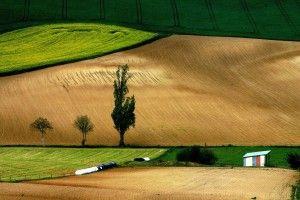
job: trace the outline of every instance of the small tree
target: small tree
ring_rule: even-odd
[[[75,128],[76,128],[80,131],[81,131],[83,137],[82,139],[82,143],[81,141],[82,146],[84,146],[86,142],[87,135],[88,133],[93,131],[94,129],[94,125],[86,114],[85,116],[81,115],[83,116],[79,116],[75,119],[74,124]]]
[[[198,163],[200,164],[213,165],[217,161],[217,157],[215,155],[213,151],[205,147],[204,148],[197,146],[194,146],[184,149],[178,153],[176,157],[177,159],[177,161],[192,162]]]
[[[300,154],[299,154],[295,152],[294,153],[290,153],[288,154],[286,159],[292,169],[300,169]]]
[[[114,107],[113,111],[111,115],[112,118],[114,123],[114,128],[119,132],[120,136],[119,146],[121,147],[125,146],[124,140],[124,136],[126,132],[130,127],[134,127],[135,125],[135,98],[134,96],[128,97],[126,97],[126,95],[129,91],[127,86],[127,82],[131,77],[128,73],[129,68],[128,65],[122,65],[124,66],[119,66],[116,72],[116,78],[114,82]]]
[[[40,132],[41,136],[41,141],[43,146],[45,146],[45,135],[47,130],[52,130],[53,128],[52,124],[45,118],[40,117],[36,119],[30,126],[32,128]]]

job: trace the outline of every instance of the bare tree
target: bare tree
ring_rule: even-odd
[[[53,130],[53,127],[51,123],[45,118],[40,117],[36,119],[30,126],[32,128],[40,132],[41,136],[41,141],[43,146],[45,146],[45,135],[47,130]]]
[[[87,139],[87,135],[88,133],[93,131],[94,129],[94,125],[86,114],[84,117],[83,115],[79,116],[78,116],[74,122],[74,126],[81,132],[83,137],[82,140],[82,146],[86,146],[85,145]]]
[[[125,146],[124,137],[125,134],[128,129],[135,126],[135,112],[134,114],[135,108],[135,98],[134,96],[128,97],[126,97],[126,95],[129,91],[127,86],[127,82],[130,78],[131,77],[128,73],[129,68],[128,65],[122,65],[124,66],[119,66],[116,72],[116,78],[114,82],[114,102],[115,106],[111,115],[111,116],[113,120],[115,129],[119,132],[120,136],[119,146],[121,147]]]

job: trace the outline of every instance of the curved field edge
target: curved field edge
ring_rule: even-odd
[[[33,26],[6,32],[0,35],[0,47],[1,51],[0,55],[1,59],[0,64],[0,76],[11,75],[43,68],[59,64],[63,64],[76,61],[98,57],[122,50],[124,50],[140,46],[144,44],[149,43],[164,36],[161,34],[153,33],[124,27],[115,25],[88,23],[58,23],[54,24],[49,24]]]
[[[24,147],[0,147],[0,181],[6,181],[13,182],[25,180],[29,180],[50,178],[66,176],[74,174],[75,170],[95,166],[102,163],[114,161],[119,165],[121,165],[125,162],[132,160],[136,157],[149,157],[153,159],[164,153],[167,149],[157,148],[80,148],[70,148]]]

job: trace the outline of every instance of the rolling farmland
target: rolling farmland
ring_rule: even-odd
[[[18,22],[22,22],[50,20],[66,20],[87,21],[91,20],[98,22],[128,23],[132,26],[139,26],[147,30],[206,35],[235,36],[292,40],[300,40],[300,17],[299,12],[300,6],[298,1],[294,0],[231,0],[229,4],[227,0],[125,0],[88,0],[84,1],[76,0],[2,0],[0,3],[0,24],[9,24]]]
[[[86,0],[0,0],[0,198],[11,199],[201,199],[205,200],[230,199],[290,199],[299,197],[299,173],[291,163],[295,164],[300,148],[300,3],[295,0]],[[114,106],[113,85],[117,66],[128,64],[130,68],[129,95],[135,95],[136,125],[125,134],[126,148],[113,148],[119,141],[119,133],[115,130],[111,115]],[[176,155],[188,146],[194,145],[208,146],[218,160],[209,167],[198,163],[177,161]],[[272,150],[265,167],[242,168],[242,156],[245,152]],[[94,166],[115,160],[122,167],[79,177],[74,175],[75,170]],[[84,125],[79,132],[74,125],[74,120],[79,116],[87,116],[96,127],[87,135],[86,148],[80,147]],[[30,125],[37,117],[47,118],[55,128],[45,134],[45,143],[49,147],[40,147],[42,130],[36,132]],[[151,157],[149,162],[132,161],[137,157]],[[256,157],[253,162],[265,162]],[[170,35],[175,33],[188,35]]]
[[[87,23],[71,23],[67,24],[63,23],[57,23],[59,24],[40,25],[16,30],[4,33],[0,35],[0,58],[0,74],[27,70],[39,67],[89,58],[106,54],[141,43],[154,38],[159,35],[154,33],[127,28],[121,26]]]
[[[249,199],[286,200],[299,197],[299,173],[291,163],[295,164],[300,148],[300,2],[295,0],[84,0],[0,0],[0,198],[9,199],[190,199],[216,200]],[[115,130],[111,115],[114,106],[113,83],[117,66],[128,64],[130,68],[129,95],[134,95],[136,100],[136,125],[125,134],[126,148],[113,148],[119,141],[119,133]],[[207,146],[218,160],[209,167],[203,164],[177,161],[176,157],[179,152],[192,145]],[[266,167],[242,167],[244,153],[271,149]],[[96,127],[87,135],[86,148],[80,147],[84,127],[79,132],[74,125],[74,120],[79,116],[87,116]],[[40,147],[42,130],[36,132],[30,125],[37,117],[47,118],[55,128],[45,134],[45,143],[49,147]],[[113,161],[121,167],[88,175],[74,176],[75,170],[94,166]],[[132,161],[137,157],[151,157],[149,162]],[[256,157],[253,162],[265,162]]]
[[[179,36],[175,35],[138,48],[109,55],[99,58],[53,67],[19,75],[0,78],[0,139],[0,144],[40,144],[39,134],[29,129],[29,124],[40,116],[48,118],[54,124],[54,131],[46,135],[46,144],[80,144],[81,134],[74,128],[72,124],[77,115],[89,115],[95,124],[95,131],[88,136],[88,144],[116,145],[118,141],[118,134],[115,130],[110,116],[113,104],[113,89],[112,85],[116,66],[128,63],[134,76],[129,82],[130,92],[135,95],[137,102],[137,120],[135,129],[130,130],[124,139],[127,144],[138,145],[191,145],[195,144],[220,145],[232,144],[237,145],[299,145],[300,138],[299,93],[299,58],[300,46],[299,42],[288,42],[250,39],[190,36]]]
[[[0,147],[0,177],[1,181],[16,181],[49,178],[64,176],[68,174],[74,175],[75,170],[88,167],[95,166],[101,163],[113,161],[117,162],[119,164],[123,164],[124,162],[132,160],[136,157],[146,157],[155,158],[165,152],[165,149],[133,149],[125,148],[127,149],[107,148],[88,149],[80,148],[45,148],[23,147]]]

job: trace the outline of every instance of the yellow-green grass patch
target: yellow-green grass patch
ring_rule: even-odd
[[[73,23],[69,24],[61,23],[55,24],[41,25],[20,29],[4,33],[0,35],[0,74],[13,72],[30,70],[30,69],[62,63],[99,56],[136,45],[152,39],[158,36],[158,34],[150,32],[127,28],[122,26],[102,24],[90,23]]]
[[[64,175],[74,174],[75,170],[78,169],[95,166],[107,162],[113,161],[120,165],[121,165],[125,162],[132,160],[136,157],[149,157],[153,159],[163,154],[168,149],[154,148],[53,148],[31,147],[0,147],[0,181],[17,181],[57,177],[66,176]]]

